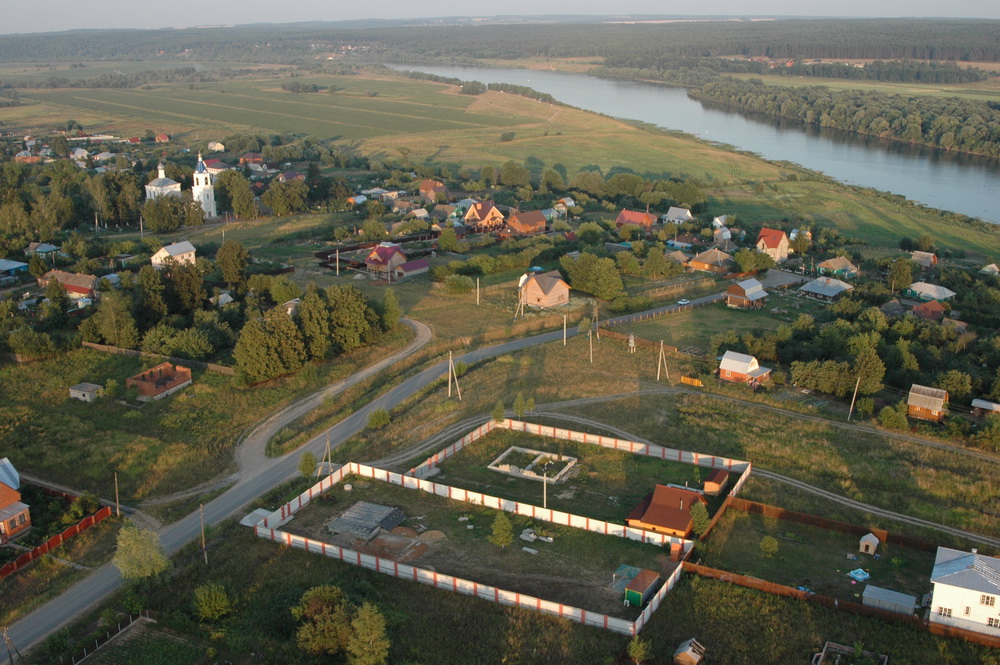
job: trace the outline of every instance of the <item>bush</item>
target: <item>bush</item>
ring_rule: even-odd
[[[869,417],[874,413],[875,403],[873,398],[869,397],[864,397],[857,400],[856,409],[859,417]]]
[[[196,588],[194,592],[195,599],[194,604],[196,612],[200,620],[204,621],[213,622],[228,614],[232,609],[232,603],[223,585],[216,583],[209,583]]]
[[[764,536],[761,540],[759,545],[762,557],[770,559],[774,557],[775,554],[777,554],[779,547],[778,541],[772,536]]]
[[[372,429],[379,429],[389,424],[391,420],[388,410],[381,408],[377,408],[370,413],[368,421],[368,427]]]
[[[471,277],[463,275],[449,275],[444,280],[446,291],[450,294],[467,294],[471,292],[474,286],[474,282]]]
[[[898,430],[907,430],[909,425],[906,414],[906,405],[901,402],[902,410],[898,407],[887,406],[882,409],[879,414],[878,419],[881,426],[887,429]]]

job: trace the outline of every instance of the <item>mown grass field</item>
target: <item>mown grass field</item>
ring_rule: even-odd
[[[802,87],[823,86],[835,90],[850,90],[875,91],[909,97],[919,96],[958,97],[988,101],[1000,101],[1000,82],[993,80],[961,84],[934,84],[885,82],[865,80],[852,80],[833,78],[809,77],[797,77],[773,75],[731,74],[735,78],[747,79],[754,78],[761,80],[768,85],[783,87]]]

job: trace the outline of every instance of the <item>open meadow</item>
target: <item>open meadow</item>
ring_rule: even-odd
[[[802,87],[823,86],[835,90],[850,90],[875,91],[908,97],[925,96],[948,97],[959,97],[990,102],[1000,101],[1000,83],[995,79],[985,81],[956,84],[946,84],[880,81],[814,77],[747,74],[729,74],[735,78],[747,79],[756,78],[768,85],[783,87]]]

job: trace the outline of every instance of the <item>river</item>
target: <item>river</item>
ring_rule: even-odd
[[[534,70],[407,64],[394,67],[486,83],[507,83],[528,86],[575,107],[620,118],[638,120],[753,152],[769,160],[788,161],[828,175],[840,181],[894,193],[928,206],[1000,223],[1000,161],[808,126],[798,123],[762,117],[750,117],[689,98],[684,89],[643,82],[601,78],[578,74]]]

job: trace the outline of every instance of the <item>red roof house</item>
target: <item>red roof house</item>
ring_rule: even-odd
[[[501,228],[504,224],[505,220],[503,214],[495,205],[492,201],[477,202],[469,208],[464,218],[465,224],[471,228],[474,232],[488,232]]]
[[[627,517],[626,523],[631,527],[653,531],[664,534],[686,538],[692,531],[691,507],[699,502],[707,505],[707,502],[700,492],[670,486],[656,485],[655,490],[642,499]]]
[[[156,143],[163,143],[171,141],[169,135],[163,133],[156,135],[155,140]]]
[[[62,284],[71,298],[92,297],[95,293],[97,288],[98,280],[96,276],[83,274],[79,274],[58,270],[51,270],[43,275],[38,281],[39,286],[43,288],[47,287],[50,281],[54,279]]]
[[[626,224],[630,224],[640,226],[648,231],[657,220],[657,216],[653,214],[645,212],[622,209],[615,221],[616,227],[620,228]]]
[[[0,459],[0,544],[4,544],[28,530],[31,524],[29,507],[21,501],[19,474],[7,457]]]
[[[394,243],[384,242],[373,248],[371,252],[365,260],[366,267],[373,272],[377,272],[388,273],[407,262],[407,257],[402,251],[399,245]]]
[[[924,320],[937,321],[942,319],[947,310],[938,300],[932,300],[920,304],[916,306],[911,310],[914,315]]]
[[[789,240],[787,234],[783,231],[765,227],[761,229],[757,239],[756,246],[757,250],[767,254],[772,257],[777,264],[783,262],[788,259],[789,249]]]

